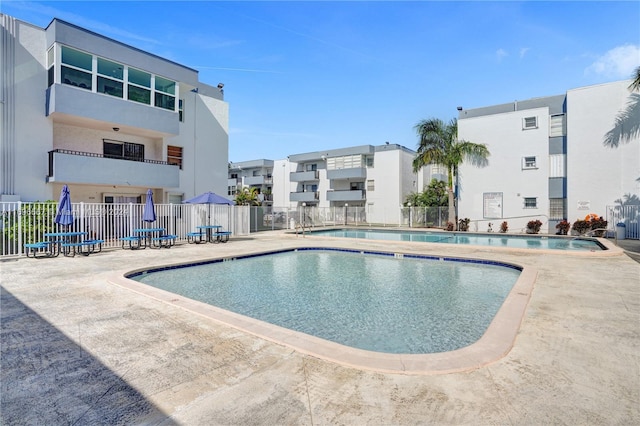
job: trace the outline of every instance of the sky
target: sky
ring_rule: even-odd
[[[0,12],[44,28],[54,17],[198,70],[200,81],[210,85],[224,84],[225,100],[229,105],[229,162],[263,159],[279,160],[293,154],[388,142],[416,150],[418,141],[414,127],[421,119],[438,118],[447,121],[457,117],[457,107],[469,109],[564,93],[569,89],[631,78],[633,70],[640,65],[640,1],[491,1],[253,1],[34,1],[1,0]]]

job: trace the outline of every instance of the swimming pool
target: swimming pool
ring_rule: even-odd
[[[268,253],[255,254],[228,259],[218,259],[195,264],[164,267],[127,274],[129,278],[148,285],[255,319],[357,349],[394,354],[422,354],[452,351],[472,344],[482,337],[518,279],[522,268],[507,263],[479,260],[327,248],[299,248]]]
[[[492,235],[452,232],[415,231],[401,230],[361,229],[330,229],[328,230],[313,230],[308,232],[309,235],[349,238],[400,241],[471,245],[477,245],[497,247],[562,250],[573,251],[596,251],[607,250],[604,246],[596,240],[584,238],[557,237],[547,236],[526,236],[499,234]]]

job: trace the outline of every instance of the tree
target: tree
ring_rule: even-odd
[[[256,206],[260,205],[260,201],[258,199],[258,188],[253,188],[244,187],[238,190],[235,197],[235,201],[236,205],[249,205]]]
[[[627,143],[640,134],[640,67],[637,67],[632,77],[634,81],[628,86],[631,92],[626,108],[616,116],[613,128],[606,133],[603,144],[607,147],[613,148],[617,148],[620,143]]]
[[[412,193],[408,194],[405,200],[405,206],[407,206],[410,202],[412,206],[423,207],[438,207],[446,205],[448,201],[448,192],[446,182],[441,181],[433,178],[430,183],[424,188],[422,193]]]
[[[458,176],[458,170],[460,165],[467,161],[475,166],[482,167],[488,165],[489,151],[485,144],[478,144],[463,140],[458,140],[458,132],[457,119],[453,119],[448,123],[436,118],[429,118],[421,121],[414,127],[420,139],[416,156],[413,161],[413,169],[416,174],[423,167],[430,164],[439,164],[445,166],[448,171],[448,198],[449,222],[455,223],[453,176]]]

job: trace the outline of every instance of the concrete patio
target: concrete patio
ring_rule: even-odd
[[[232,239],[226,244],[179,245],[165,250],[110,250],[87,257],[18,260],[1,262],[1,425],[27,424],[148,424],[152,425],[373,424],[536,424],[640,424],[640,265],[617,248],[605,253],[572,254],[530,250],[499,250],[480,247],[301,237],[274,232]],[[487,366],[459,373],[423,375],[395,374],[353,368],[306,355],[171,304],[163,302],[113,284],[108,280],[117,272],[163,264],[184,262],[299,246],[328,246],[469,257],[504,261],[536,269],[538,275],[518,334],[510,353]]]

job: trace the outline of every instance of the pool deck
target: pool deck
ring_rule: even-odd
[[[617,248],[605,253],[571,253],[529,250],[503,250],[466,246],[304,237],[272,232],[231,239],[227,244],[178,245],[170,249],[129,251],[121,249],[72,258],[28,259],[0,262],[1,281],[0,424],[151,424],[155,425],[280,424],[532,424],[640,424],[640,264]],[[404,374],[362,369],[316,357],[238,329],[191,309],[177,298],[164,301],[113,283],[114,277],[126,270],[304,246],[336,247],[487,259],[517,264],[536,271],[537,276],[513,346],[506,355],[477,368],[446,374]]]

